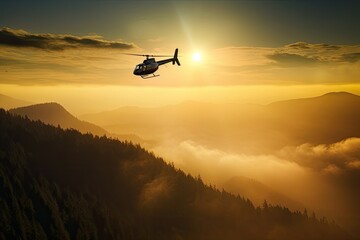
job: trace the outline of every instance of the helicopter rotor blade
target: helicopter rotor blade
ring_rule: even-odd
[[[150,55],[148,56],[155,57],[172,57],[172,55]]]
[[[172,57],[172,55],[158,55],[144,54],[136,54],[128,53],[124,53],[122,54],[136,56],[151,57]]]
[[[139,56],[145,56],[143,57],[149,56],[151,55],[142,54],[138,54],[126,53],[122,53],[125,55]]]

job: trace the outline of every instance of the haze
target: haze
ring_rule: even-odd
[[[100,133],[135,141],[177,167],[195,176],[200,175],[206,183],[249,198],[258,206],[265,200],[275,204],[281,204],[300,211],[307,209],[336,222],[354,235],[360,237],[359,185],[360,181],[360,130],[358,126],[360,119],[360,26],[359,3],[354,1],[337,2],[309,1],[200,1],[75,1],[48,2],[8,1],[0,3],[0,93],[14,99],[1,102],[1,106],[8,109],[38,103],[57,102],[78,118],[104,128]],[[159,77],[144,80],[132,74],[134,67],[144,59],[123,53],[173,54],[175,48],[179,49],[181,67],[170,64],[159,67]],[[47,118],[37,116],[41,121]],[[63,116],[54,114],[57,119]]]

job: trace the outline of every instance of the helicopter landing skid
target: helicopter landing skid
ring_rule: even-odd
[[[147,75],[141,75],[141,78],[146,79],[160,76],[161,75],[150,74],[152,75],[149,74]]]

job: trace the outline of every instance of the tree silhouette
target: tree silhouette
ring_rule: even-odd
[[[330,224],[324,219],[318,220],[315,216],[308,218],[307,213],[293,212],[284,207],[270,205],[265,201],[263,207],[255,208],[251,201],[204,184],[200,176],[195,178],[185,173],[145,150],[138,145],[89,134],[82,134],[74,130],[65,130],[25,118],[16,117],[0,109],[0,239],[351,239],[351,237],[334,224]]]

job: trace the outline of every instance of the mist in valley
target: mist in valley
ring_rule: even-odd
[[[206,183],[250,199],[259,207],[266,199],[269,203],[286,206],[293,210],[308,211],[335,221],[353,233],[358,234],[360,210],[357,203],[360,199],[359,185],[360,181],[360,138],[360,129],[356,123],[360,121],[360,97],[349,93],[328,93],[318,97],[285,101],[264,105],[215,104],[196,102],[186,102],[182,104],[156,108],[124,107],[117,110],[80,116],[80,118],[101,126],[111,132],[126,134],[135,134],[145,140],[141,144],[177,167],[195,176],[200,176]]]

